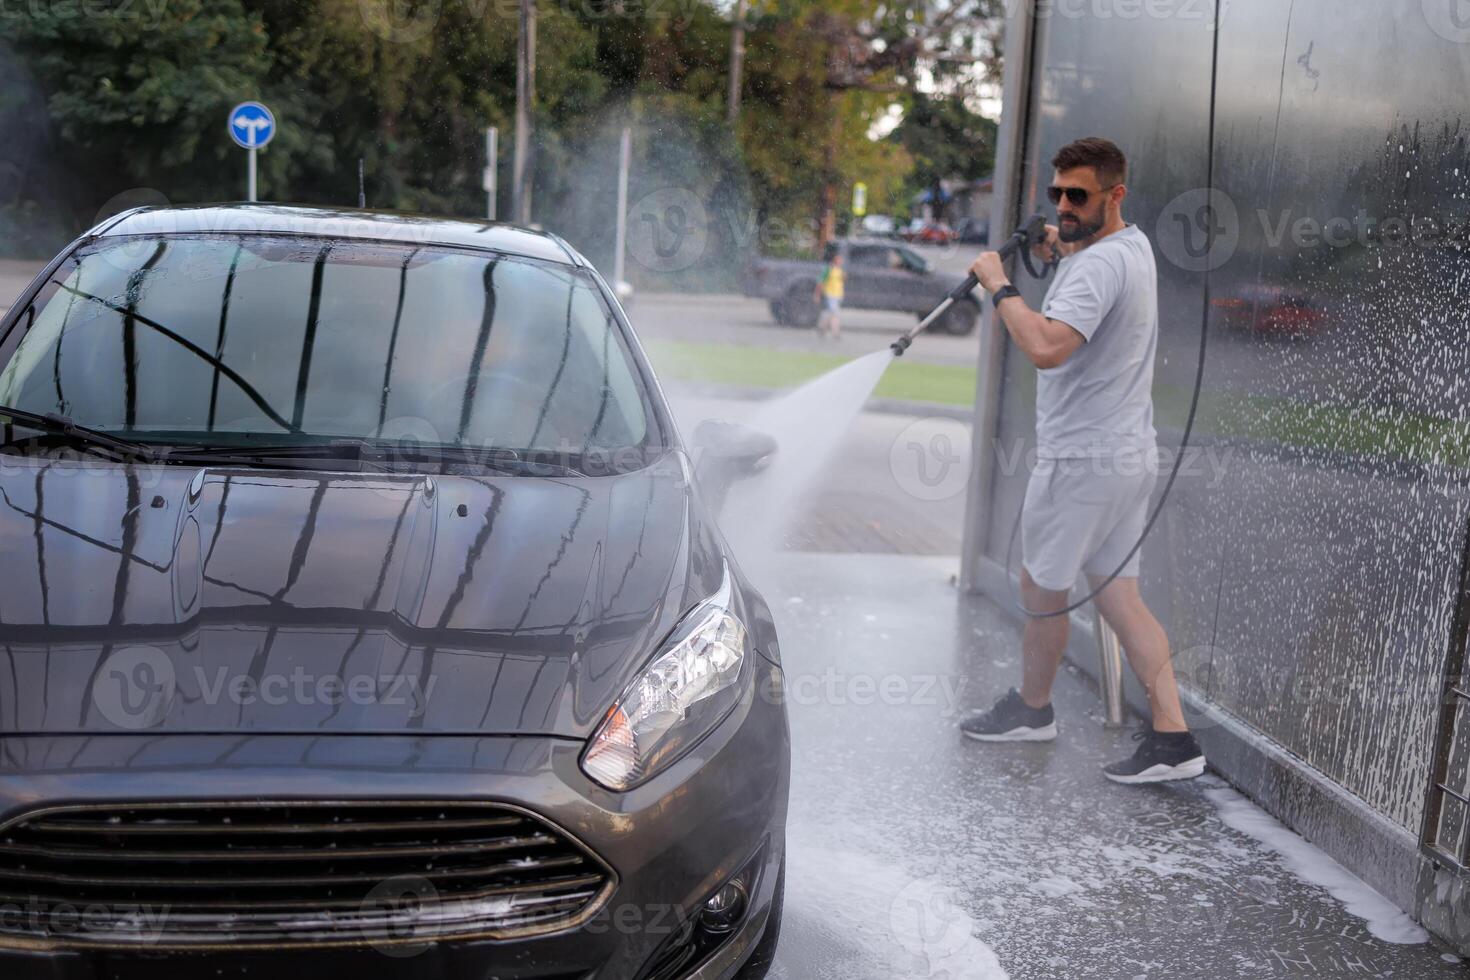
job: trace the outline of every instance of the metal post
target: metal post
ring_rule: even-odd
[[[247,194],[247,201],[252,202],[257,202],[257,150],[253,146],[247,149],[248,163]]]
[[[486,152],[486,162],[482,184],[487,196],[487,219],[493,221],[497,218],[498,143],[498,127],[487,127],[485,140]]]
[[[529,183],[529,164],[532,120],[531,105],[534,99],[536,28],[535,0],[520,0],[520,26],[517,54],[516,136],[513,165],[513,183],[512,202],[513,220],[527,225],[530,221],[531,209],[531,189]]]
[[[1123,659],[1121,643],[1118,636],[1094,607],[1094,629],[1099,655],[1099,687],[1104,709],[1104,726],[1110,728],[1117,728],[1125,726],[1123,687]]]
[[[961,550],[960,588],[967,593],[980,592],[981,570],[985,561],[993,506],[997,456],[992,442],[998,430],[1006,338],[990,302],[982,302],[977,389],[972,437],[972,465]],[[1027,140],[1034,37],[1036,28],[1035,3],[1010,4],[1004,37],[1003,104],[998,136],[990,228],[993,234],[1004,235],[1017,225],[1021,211],[1022,180]]]
[[[727,100],[727,119],[732,125],[738,119],[741,101],[743,66],[745,51],[745,30],[746,0],[737,0],[733,17],[729,77],[729,86]]]
[[[625,127],[621,134],[619,178],[618,182],[614,262],[613,267],[613,287],[618,290],[625,279],[625,254],[629,175],[631,163],[631,127]]]

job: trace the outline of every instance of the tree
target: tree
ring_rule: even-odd
[[[821,142],[820,183],[817,205],[820,244],[825,244],[834,233],[839,190],[849,178],[843,164],[895,96],[918,93],[922,78],[936,78],[951,84],[961,73],[992,69],[999,54],[992,40],[1002,8],[1001,0],[950,0],[936,3],[920,0],[892,3],[875,0],[825,0],[821,4],[791,3],[778,18],[788,18],[806,50],[796,53],[798,65],[809,68],[812,98],[827,101],[826,109],[812,111],[821,124],[808,129]],[[762,33],[776,25],[762,21]],[[854,134],[853,123],[865,124]]]
[[[994,167],[997,127],[995,122],[969,109],[962,100],[957,98],[939,99],[921,93],[912,96],[903,120],[890,136],[891,140],[903,146],[915,161],[907,185],[910,194],[924,188],[937,189],[941,180],[953,178],[973,180],[989,175]]]
[[[226,115],[235,101],[259,96],[272,65],[261,20],[245,13],[239,0],[174,0],[159,7],[129,6],[82,10],[70,5],[34,5],[4,16],[10,37],[42,92],[56,142],[48,157],[64,161],[71,174],[69,201],[79,225],[90,224],[89,210],[123,189],[144,186],[162,189],[171,200],[189,200],[214,191],[227,162],[235,162],[243,186],[244,163],[226,133]]]
[[[509,133],[514,100],[516,5],[485,0],[173,0],[108,8],[32,5],[0,14],[18,59],[0,63],[0,78],[21,80],[0,92],[0,124],[24,135],[22,148],[0,148],[0,174],[20,173],[16,192],[0,198],[0,215],[39,228],[36,211],[54,211],[47,182],[64,192],[67,234],[91,223],[100,204],[124,188],[153,187],[176,204],[236,198],[243,188],[244,158],[226,135],[225,114],[238,99],[260,98],[272,107],[280,124],[275,140],[260,155],[261,193],[267,199],[336,205],[355,203],[358,158],[365,160],[368,205],[459,215],[482,215],[483,129],[492,124]],[[983,12],[1000,0],[881,3],[876,0],[752,0],[742,112],[733,130],[726,117],[731,23],[714,3],[633,4],[596,0],[589,4],[544,5],[539,22],[535,217],[599,253],[610,253],[616,130],[629,121],[639,128],[632,200],[671,182],[707,196],[717,240],[708,253],[726,278],[748,249],[796,250],[817,233],[829,235],[855,180],[867,182],[871,207],[888,208],[901,201],[917,152],[927,160],[939,152],[924,141],[872,139],[869,135],[897,100],[911,107],[920,81],[961,90],[963,74],[984,69]],[[931,109],[947,139],[974,122],[946,112],[935,94]]]

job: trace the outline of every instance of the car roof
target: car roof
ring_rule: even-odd
[[[210,205],[133,209],[98,225],[90,234],[99,237],[186,234],[268,234],[387,241],[417,245],[440,245],[488,250],[572,265],[585,265],[583,258],[554,234],[500,222],[435,217],[403,212],[249,203],[231,203]]]

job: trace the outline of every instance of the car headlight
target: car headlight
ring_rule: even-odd
[[[610,710],[593,736],[581,764],[588,776],[608,789],[626,792],[671,763],[719,723],[740,698],[743,669],[748,653],[748,636],[743,624],[730,610],[730,575],[727,567],[720,591],[686,614],[658,654]]]

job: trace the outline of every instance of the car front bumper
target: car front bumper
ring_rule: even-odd
[[[498,801],[525,807],[594,852],[616,875],[615,885],[590,919],[558,932],[511,940],[459,940],[375,945],[349,935],[330,947],[280,950],[257,946],[198,951],[168,947],[166,918],[161,943],[120,948],[95,945],[80,924],[46,947],[0,935],[0,976],[10,980],[137,980],[322,977],[351,975],[422,980],[639,979],[713,892],[749,864],[759,869],[742,924],[685,977],[714,980],[735,975],[764,931],[782,863],[789,773],[788,730],[777,668],[760,659],[755,689],[715,730],[666,771],[629,793],[613,794],[592,783],[579,769],[582,741],[542,737],[275,734],[31,736],[5,738],[0,756],[0,820],[46,805],[136,801],[425,799]]]

